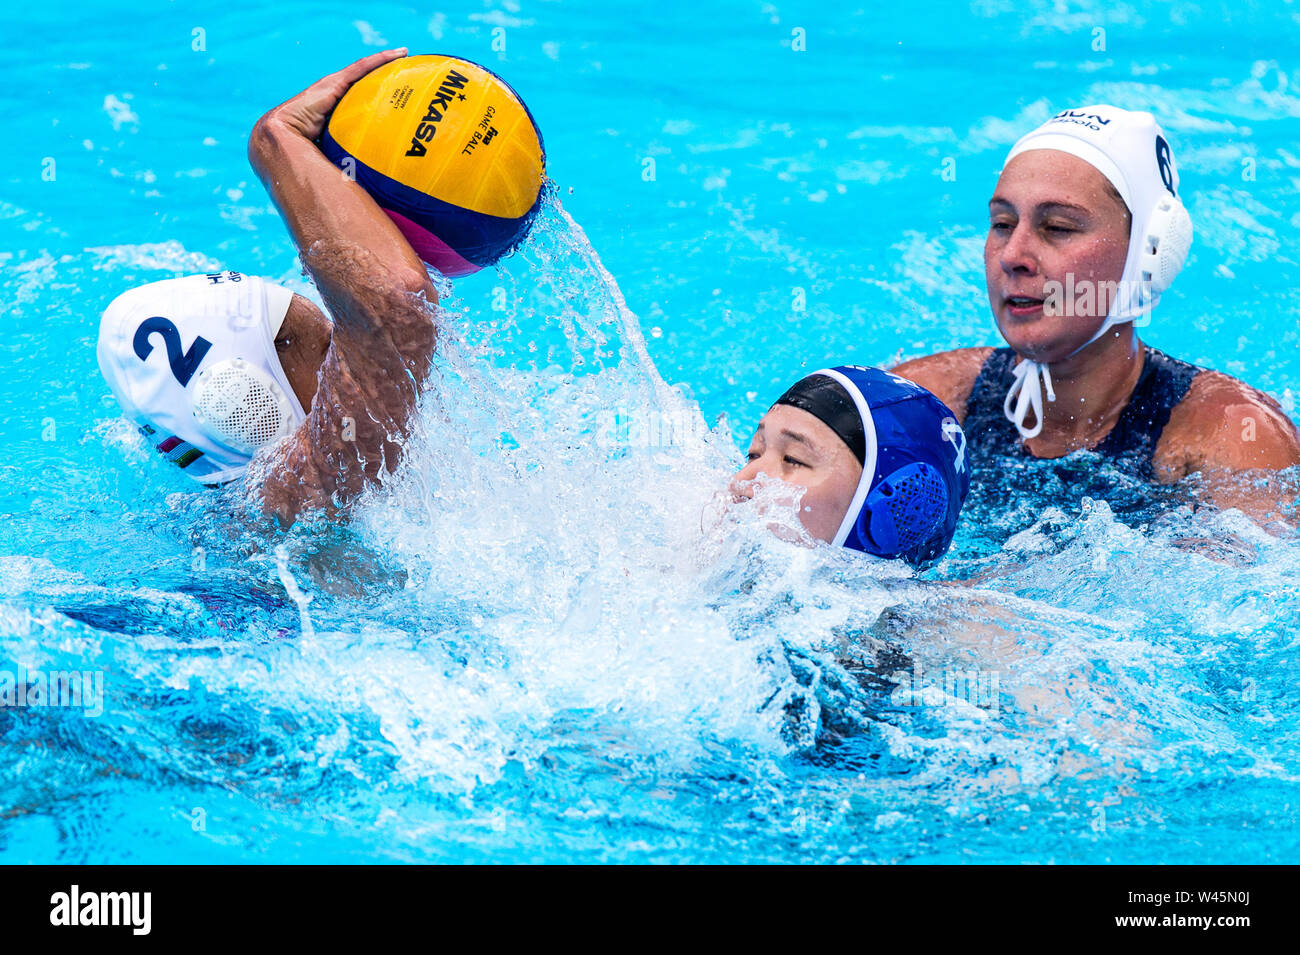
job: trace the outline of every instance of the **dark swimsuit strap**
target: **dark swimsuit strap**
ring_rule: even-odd
[[[1018,360],[1013,348],[995,348],[982,365],[967,402],[966,416],[963,427],[971,454],[976,458],[985,458],[998,455],[1019,453],[1022,446],[1016,429],[1003,413],[1005,398],[1013,377],[1013,370]]]
[[[1144,363],[1139,379],[1115,426],[1095,449],[1097,453],[1112,457],[1130,456],[1142,460],[1149,467],[1173,409],[1183,400],[1200,368],[1176,359],[1148,346],[1145,350]]]

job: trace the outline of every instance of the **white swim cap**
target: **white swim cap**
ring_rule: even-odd
[[[1102,173],[1116,189],[1131,214],[1129,249],[1117,293],[1103,325],[1076,353],[1091,344],[1117,324],[1129,321],[1142,325],[1183,266],[1192,240],[1192,223],[1177,193],[1180,177],[1164,132],[1150,113],[1097,105],[1065,110],[1019,140],[1010,150],[1003,167],[1021,153],[1041,149],[1057,150],[1079,157]],[[1055,399],[1046,366],[1025,359],[1017,369],[1017,377],[1007,397],[1005,412],[1026,439],[1038,435],[1042,425],[1042,401],[1038,378],[1042,375],[1050,400]],[[1037,421],[1031,430],[1023,422],[1029,408],[1035,409]],[[1011,402],[1020,397],[1013,413]]]
[[[284,374],[274,343],[294,295],[290,290],[238,272],[222,272],[161,281],[131,289],[112,301],[102,316],[97,352],[100,369],[123,409],[157,449],[201,483],[216,484],[240,477],[258,449],[293,432],[306,416]]]

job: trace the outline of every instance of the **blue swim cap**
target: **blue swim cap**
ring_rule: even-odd
[[[808,378],[823,376],[835,380],[853,401],[862,425],[862,443],[837,420],[826,421],[860,458],[864,468],[856,492],[832,544],[890,559],[901,557],[917,567],[941,557],[950,546],[969,486],[965,435],[952,412],[928,390],[881,369],[858,366],[841,366],[812,373]],[[822,416],[813,406],[807,409],[819,417],[837,417],[839,413]]]

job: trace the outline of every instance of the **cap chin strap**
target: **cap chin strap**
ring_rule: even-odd
[[[1023,439],[1030,439],[1040,435],[1043,426],[1044,416],[1043,394],[1045,390],[1047,402],[1055,402],[1055,397],[1049,365],[1023,358],[1014,370],[1015,379],[1008,392],[1004,404],[1004,414],[1016,427]],[[1092,337],[1067,357],[1072,358],[1094,343],[1117,325],[1130,322],[1137,326],[1147,323],[1137,320],[1149,313],[1158,299],[1158,295],[1129,314],[1111,314]],[[1034,413],[1035,423],[1032,429],[1023,424],[1030,410]]]
[[[1038,436],[1042,430],[1044,419],[1043,392],[1045,386],[1048,401],[1056,401],[1049,368],[1046,364],[1024,359],[1014,369],[1015,379],[1004,401],[1004,414],[1016,427],[1023,439],[1029,439]],[[1032,408],[1036,422],[1032,428],[1025,427],[1025,417]],[[1013,400],[1016,407],[1012,411]]]

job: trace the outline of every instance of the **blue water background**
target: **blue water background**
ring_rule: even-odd
[[[105,716],[34,710],[0,713],[0,857],[7,861],[307,861],[420,860],[1296,862],[1296,551],[1228,521],[1258,552],[1238,567],[1174,548],[1183,516],[1133,529],[1068,489],[1002,516],[996,544],[967,526],[952,561],[902,601],[934,609],[939,579],[996,570],[997,613],[979,604],[914,622],[908,647],[922,656],[953,643],[1010,641],[1023,660],[1001,671],[1008,686],[1075,686],[1037,721],[1023,695],[1002,721],[952,707],[901,715],[849,686],[831,651],[838,634],[864,635],[898,596],[777,549],[747,565],[745,586],[687,573],[653,594],[673,541],[624,516],[656,490],[597,483],[568,499],[580,470],[554,492],[617,530],[599,536],[564,514],[522,532],[536,547],[511,558],[463,496],[421,516],[428,540],[458,537],[470,569],[448,582],[454,549],[384,532],[404,520],[394,504],[352,538],[322,530],[335,570],[358,552],[368,581],[400,564],[407,583],[318,592],[309,569],[319,538],[293,539],[281,567],[263,530],[240,531],[132,443],[94,363],[95,322],[107,301],[133,283],[225,267],[301,284],[292,244],[244,157],[247,133],[260,113],[318,77],[384,45],[456,53],[492,66],[524,96],[543,129],[556,193],[628,300],[659,375],[742,442],[769,401],[804,371],[840,362],[877,363],[997,339],[982,286],[985,204],[1008,145],[1057,109],[1099,101],[1152,110],[1168,131],[1197,233],[1190,261],[1143,337],[1170,353],[1244,377],[1295,411],[1300,226],[1300,10],[1292,3],[601,4],[519,0],[434,12],[401,4],[33,4],[1,13],[0,109],[9,155],[0,172],[0,561],[5,665],[101,667],[110,688]],[[551,324],[564,298],[541,272],[570,260],[542,246],[455,287],[464,335],[494,321],[493,290],[505,288],[522,327],[481,363],[508,370],[504,393],[563,392],[593,403],[650,394],[642,379],[573,381],[574,343]],[[695,449],[682,473],[715,480],[737,456],[716,444]],[[313,595],[313,634],[284,586],[284,567]],[[479,474],[470,446],[442,461],[447,475]],[[540,427],[528,447],[569,460]],[[616,555],[664,550],[633,559],[626,593]],[[581,543],[543,553],[558,532]],[[593,272],[572,279],[595,300]]]

